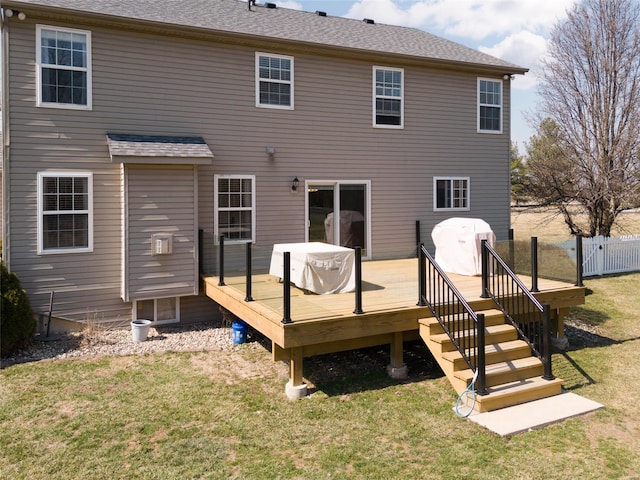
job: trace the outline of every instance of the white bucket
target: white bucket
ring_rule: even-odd
[[[131,323],[132,333],[132,337],[134,342],[144,342],[147,338],[151,323],[153,323],[149,320],[141,319],[139,320],[133,320]]]

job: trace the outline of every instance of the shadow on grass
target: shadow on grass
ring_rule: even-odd
[[[391,379],[386,372],[386,368],[389,363],[389,346],[380,346],[316,356],[305,359],[305,377],[308,381],[310,393],[321,391],[330,396],[338,396],[357,392],[381,389],[401,383],[409,383],[438,378],[444,375],[440,368],[424,343],[419,340],[404,343],[404,359],[408,369],[408,378],[403,380]]]

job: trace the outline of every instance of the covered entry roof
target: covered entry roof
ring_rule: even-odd
[[[117,134],[108,133],[107,139],[110,156],[113,163],[162,164],[184,164],[207,165],[212,164],[214,156],[204,139],[200,137],[159,136],[143,135]]]

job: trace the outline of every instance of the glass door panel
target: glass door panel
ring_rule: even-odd
[[[340,206],[339,215],[339,233],[340,245],[351,248],[358,246],[362,248],[364,257],[367,246],[366,243],[366,220],[367,216],[366,207],[366,185],[360,184],[341,184],[339,187],[339,202]]]
[[[308,242],[324,242],[334,244],[335,234],[331,231],[327,232],[326,222],[333,217],[334,207],[335,188],[334,185],[318,185],[310,184],[308,187]]]

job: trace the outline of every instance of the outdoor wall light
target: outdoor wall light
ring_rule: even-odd
[[[8,19],[16,15],[19,20],[25,20],[27,15],[23,12],[15,10],[9,9],[5,10],[5,15]]]
[[[514,76],[509,74],[504,74],[503,77],[504,80],[513,80],[514,78]]]
[[[264,149],[267,154],[269,158],[269,160],[274,160],[276,151],[276,148],[273,146],[268,146]]]
[[[291,187],[291,189],[293,192],[297,191],[299,185],[299,181],[298,177],[295,177],[292,182]]]

